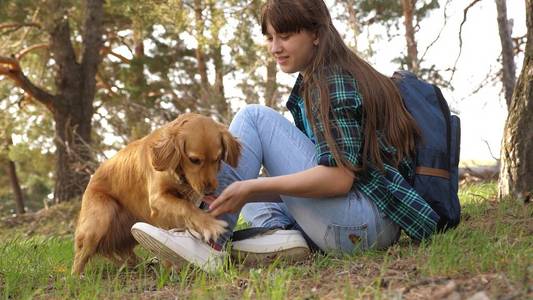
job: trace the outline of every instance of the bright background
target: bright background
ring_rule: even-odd
[[[496,7],[494,1],[481,1],[469,10],[467,18],[462,30],[463,43],[462,51],[452,83],[455,89],[452,91],[448,89],[443,91],[452,109],[461,117],[462,125],[461,160],[474,160],[479,161],[494,160],[489,151],[488,143],[494,156],[499,157],[501,140],[507,112],[504,97],[499,80],[486,83],[477,93],[471,94],[479,87],[490,72],[492,77],[502,66],[498,61],[501,51],[501,46],[498,31]],[[439,40],[430,48],[421,66],[435,65],[442,70],[453,67],[459,51],[459,27],[463,17],[463,10],[472,1],[452,1],[446,11],[448,16],[446,25]],[[385,29],[377,26],[365,29],[370,31],[368,36],[382,35],[383,39],[372,45],[376,54],[368,61],[384,74],[392,74],[397,67],[390,61],[399,56],[399,52],[406,52],[405,39],[402,32],[390,42],[386,39]],[[444,6],[447,1],[441,1],[441,8],[433,12],[421,22],[420,29],[416,34],[419,56],[423,53],[429,44],[436,38],[444,23]],[[507,0],[508,18],[514,20],[513,37],[522,36],[526,34],[525,13],[525,2],[521,0]],[[285,83],[295,81],[296,75],[289,75],[278,72],[279,81]],[[363,31],[358,41],[360,50],[368,46],[367,31]],[[517,79],[520,73],[524,55],[519,55],[515,62],[517,66]],[[335,22],[339,32],[345,30],[342,24]],[[327,1],[331,10],[335,10],[331,1]],[[443,77],[449,78],[451,74],[443,72]]]

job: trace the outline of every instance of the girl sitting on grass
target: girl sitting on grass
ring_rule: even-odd
[[[142,245],[169,260],[177,262],[184,259],[210,271],[218,268],[225,254],[223,245],[231,238],[239,213],[254,227],[269,228],[273,231],[233,243],[233,252],[245,255],[303,257],[309,250],[308,246],[325,251],[348,253],[375,248],[385,248],[397,242],[402,228],[409,236],[420,241],[435,232],[438,216],[404,179],[411,175],[410,161],[418,134],[415,122],[405,109],[398,90],[391,79],[381,74],[347,47],[333,24],[327,7],[322,0],[268,0],[262,10],[261,27],[270,52],[283,72],[299,74],[286,105],[295,120],[295,126],[277,112],[265,106],[251,105],[239,111],[231,123],[230,130],[241,142],[243,150],[237,169],[224,165],[219,174],[218,197],[210,203],[209,212],[228,222],[229,230],[211,244],[201,241],[187,232],[166,231],[147,224],[138,223],[131,228],[134,235]],[[258,178],[261,167],[265,168],[269,176]]]

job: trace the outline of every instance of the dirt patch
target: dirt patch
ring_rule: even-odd
[[[397,290],[404,299],[428,299],[428,295],[433,299],[470,299],[475,296],[473,299],[523,299],[524,292],[512,285],[509,279],[503,274],[481,274],[471,278],[429,278],[420,280],[405,287],[398,287]]]
[[[37,235],[52,236],[59,236],[72,235],[74,231],[77,215],[78,215],[81,203],[80,201],[71,201],[57,204],[47,209],[42,209],[33,213],[28,213],[21,215],[4,217],[0,219],[0,237],[5,238],[18,233],[27,236]]]

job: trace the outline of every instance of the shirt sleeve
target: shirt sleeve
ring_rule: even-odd
[[[349,74],[335,73],[328,76],[329,95],[331,103],[329,116],[330,128],[330,132],[338,147],[340,154],[350,163],[355,166],[360,165],[361,148],[363,143],[361,122],[362,120],[362,101],[361,96],[357,89],[355,79]],[[337,164],[332,153],[327,144],[324,133],[325,129],[319,115],[319,103],[318,98],[316,95],[313,99],[313,111],[312,115],[315,125],[316,146],[318,164],[328,166],[336,166]]]

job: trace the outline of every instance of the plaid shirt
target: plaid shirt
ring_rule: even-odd
[[[353,189],[359,190],[372,200],[386,215],[403,229],[412,239],[421,240],[429,236],[435,231],[439,217],[426,202],[412,187],[404,178],[412,178],[412,171],[411,160],[406,158],[400,164],[398,169],[388,164],[384,164],[384,172],[370,167],[354,181]],[[331,106],[330,117],[330,125],[332,134],[339,148],[340,153],[350,162],[354,165],[361,165],[361,157],[363,140],[362,115],[362,99],[357,89],[355,79],[339,69],[333,69],[328,77]],[[302,112],[298,104],[304,100],[300,93],[303,77],[299,75],[287,102],[287,107],[293,116],[296,126],[315,142],[318,162],[319,165],[336,166],[335,160],[327,145],[324,136],[324,127],[319,118],[318,107],[318,100],[313,101],[311,115],[316,126],[314,137],[306,134],[304,124],[306,116]],[[382,138],[379,138],[380,149],[387,154],[395,154],[395,148],[385,145]]]

